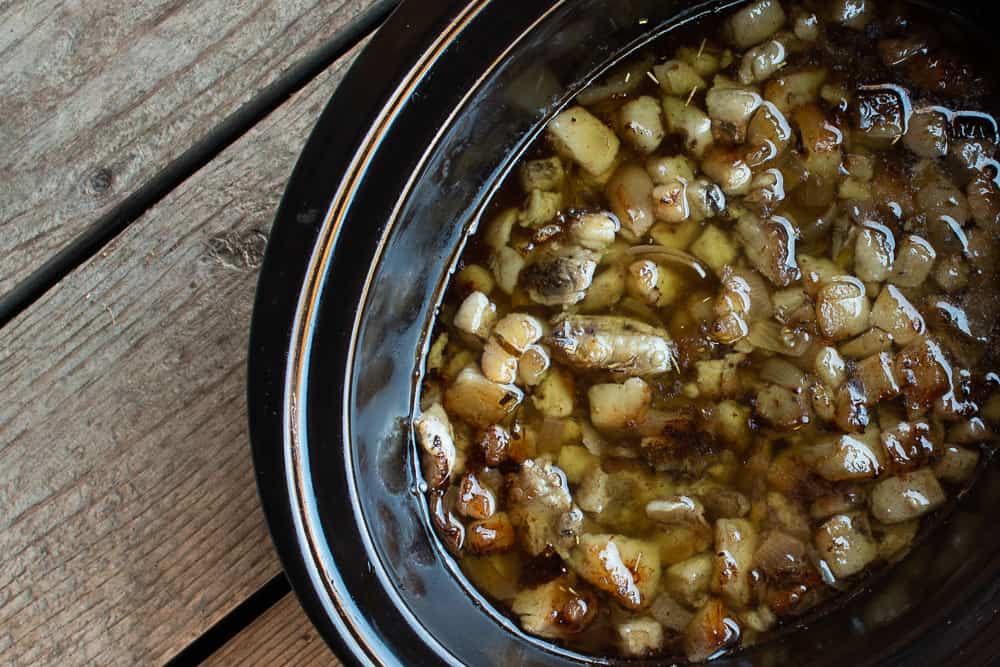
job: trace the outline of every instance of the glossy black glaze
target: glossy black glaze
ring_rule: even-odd
[[[360,57],[321,118],[297,166],[277,216],[259,285],[250,350],[249,412],[254,457],[261,496],[274,541],[295,590],[322,634],[350,664],[564,665],[585,662],[523,634],[476,596],[430,531],[417,479],[408,423],[426,330],[448,270],[491,188],[553,110],[613,56],[672,19],[734,3],[652,0],[413,0],[403,4]],[[857,665],[986,664],[999,649],[1000,535],[993,513],[1000,504],[1000,472],[990,466],[985,479],[940,530],[937,542],[920,549],[902,566],[842,609],[780,639],[722,662],[735,665]],[[998,10],[978,2],[964,11],[982,25]]]

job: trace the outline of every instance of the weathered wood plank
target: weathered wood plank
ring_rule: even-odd
[[[160,663],[182,649],[280,571],[265,528],[254,485],[246,431],[245,361],[252,297],[265,236],[288,175],[310,129],[343,72],[342,60],[238,141],[7,326],[0,341],[0,373],[6,389],[0,407],[0,665],[127,665]]]
[[[293,594],[289,594],[235,637],[203,663],[203,667],[221,667],[235,665],[246,667],[340,667],[340,663],[316,631]]]
[[[207,132],[371,4],[372,0],[105,0],[98,2],[65,2],[61,0],[12,0],[0,4],[0,230],[0,295],[7,292],[37,266],[198,141]]]

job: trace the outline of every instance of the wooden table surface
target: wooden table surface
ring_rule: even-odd
[[[265,526],[252,475],[244,394],[247,341],[256,274],[280,195],[309,132],[364,40],[393,3],[368,0],[104,0],[0,0],[0,374],[6,386],[0,409],[0,665],[138,665],[201,661],[214,665],[336,665],[336,660],[309,623],[284,581]]]

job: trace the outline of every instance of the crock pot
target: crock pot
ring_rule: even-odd
[[[358,58],[321,117],[297,165],[279,209],[261,273],[253,321],[249,366],[249,419],[260,494],[272,536],[290,582],[315,625],[345,663],[363,665],[564,665],[624,663],[581,656],[527,635],[472,588],[430,529],[410,427],[426,339],[441,293],[465,239],[482,217],[492,190],[549,117],[601,71],[646,42],[706,12],[721,11],[742,3],[665,0],[410,0],[402,4]],[[771,641],[719,661],[725,665],[981,665],[1000,652],[1000,526],[993,515],[1000,506],[1000,473],[988,465],[980,482],[905,561],[824,616],[803,619]],[[966,26],[995,26],[1000,10],[995,4],[958,2],[935,2],[936,8],[960,14]]]

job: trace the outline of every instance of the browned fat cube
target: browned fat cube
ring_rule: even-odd
[[[925,421],[915,421],[913,422],[901,422],[881,434],[881,441],[892,462],[892,467],[895,471],[902,472],[911,471],[924,466],[936,449],[930,424]]]
[[[857,97],[857,128],[867,138],[879,143],[890,143],[902,137],[906,129],[905,108],[909,102],[903,98],[906,94],[902,89],[884,87],[862,88]]]
[[[921,337],[912,342],[895,357],[895,376],[905,397],[908,411],[912,415],[919,415],[925,413],[935,401],[946,393],[950,386],[949,372],[950,366],[944,353],[938,344],[926,337]]]

